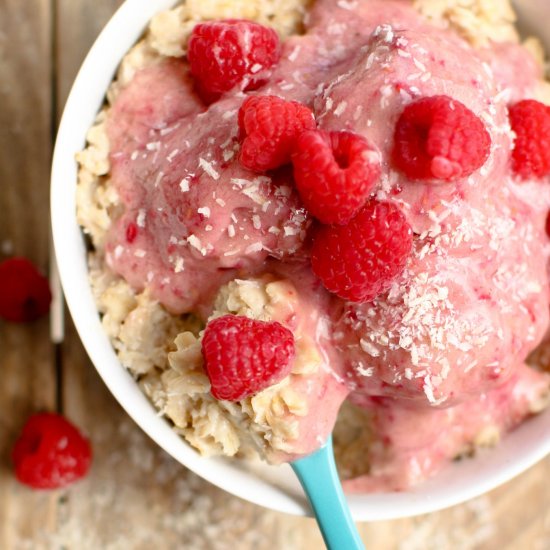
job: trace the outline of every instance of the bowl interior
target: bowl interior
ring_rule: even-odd
[[[202,457],[172,431],[168,423],[157,416],[157,412],[142,393],[130,375],[120,364],[101,325],[88,282],[85,244],[75,216],[77,168],[74,155],[84,147],[86,133],[103,101],[106,90],[122,57],[139,37],[150,18],[157,12],[175,5],[175,0],[127,0],[104,29],[82,66],[67,102],[57,138],[53,164],[51,198],[53,236],[60,274],[68,305],[81,339],[96,368],[110,390],[127,412],[153,440],[181,463],[202,477],[225,490],[250,501],[276,510],[299,515],[309,513],[302,490],[288,466],[273,467],[262,464],[244,465],[238,461]],[[411,491],[400,493],[350,496],[349,500],[353,516],[357,520],[382,520],[421,514],[451,506],[483,493],[510,479],[550,453],[550,409],[543,414],[526,422],[495,449],[480,453],[478,457],[450,465],[437,477]]]

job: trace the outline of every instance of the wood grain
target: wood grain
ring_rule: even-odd
[[[60,116],[72,83],[85,56],[103,27],[119,6],[123,3],[122,0],[56,0],[55,19],[56,38],[55,43],[56,82],[55,87],[58,98],[58,117]]]
[[[124,550],[158,549],[221,550],[306,550],[323,548],[321,538],[312,519],[291,517],[249,504],[218,490],[185,469],[151,442],[121,409],[104,386],[86,356],[72,324],[68,325],[66,340],[62,348],[62,404],[64,413],[90,436],[95,452],[93,469],[86,480],[64,491],[36,494],[17,485],[10,474],[7,454],[13,438],[29,411],[56,406],[54,361],[45,321],[26,327],[0,325],[0,367],[3,377],[0,389],[0,550]],[[10,59],[0,66],[0,245],[8,239],[16,252],[29,256],[45,268],[47,263],[47,196],[50,149],[50,118],[58,119],[67,94],[80,63],[101,27],[121,2],[117,0],[0,0],[0,59]],[[368,550],[482,550],[550,549],[550,458],[516,479],[489,494],[451,509],[419,518],[359,525]]]
[[[51,35],[50,2],[46,0],[3,0],[0,4],[0,133],[0,259],[12,254],[28,256],[46,271],[48,259],[48,213],[49,171],[51,147]],[[10,471],[9,450],[23,421],[32,411],[55,408],[55,373],[52,347],[49,341],[47,320],[42,320],[29,326],[15,326],[0,322],[0,370],[2,377],[0,388],[0,548],[15,548],[19,541],[35,539],[41,530],[53,530],[55,525],[55,494],[35,494],[16,484]]]

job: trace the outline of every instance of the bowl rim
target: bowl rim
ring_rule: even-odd
[[[234,460],[203,457],[173,431],[167,421],[161,418],[130,375],[120,363],[101,325],[88,280],[87,256],[83,236],[76,219],[76,192],[77,170],[75,154],[84,147],[86,134],[102,104],[106,91],[123,56],[137,40],[154,14],[177,4],[177,0],[125,0],[99,35],[82,64],[67,100],[59,127],[53,157],[51,183],[51,219],[53,239],[60,277],[69,310],[83,344],[97,371],[114,397],[127,413],[161,448],[199,476],[229,493],[267,508],[295,515],[310,515],[306,500],[296,482],[292,491],[283,489],[267,479],[261,478]],[[487,492],[518,475],[550,453],[550,410],[528,421],[507,436],[497,449],[485,452],[471,461],[454,465],[419,487],[402,493],[355,495],[347,496],[355,520],[389,520],[433,512],[458,504]],[[539,445],[529,444],[527,452],[512,461],[506,453],[513,453],[515,446],[534,437],[539,438]],[[461,471],[477,480],[465,486],[455,481]],[[279,468],[281,478],[291,476],[289,467],[285,465]]]

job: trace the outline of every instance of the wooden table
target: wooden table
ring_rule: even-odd
[[[217,549],[291,550],[323,548],[314,521],[270,512],[223,493],[184,469],[153,444],[125,414],[104,387],[85,354],[72,325],[68,324],[66,340],[58,349],[50,343],[48,320],[21,327],[0,322],[0,550]],[[13,254],[28,256],[44,269],[48,269],[48,202],[50,157],[56,126],[71,82],[92,41],[121,0],[0,0],[0,259]],[[550,549],[550,458],[488,495],[443,512],[407,520],[360,525],[361,533],[370,550]],[[17,484],[10,470],[9,450],[18,431],[31,411],[59,409],[90,435],[96,453],[92,472],[86,480],[64,491],[34,492]]]

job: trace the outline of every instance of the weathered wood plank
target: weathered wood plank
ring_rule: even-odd
[[[0,133],[0,260],[13,254],[29,257],[46,271],[48,262],[48,212],[49,172],[51,148],[51,72],[50,55],[51,33],[50,2],[46,0],[3,0],[0,4]],[[26,417],[33,411],[55,408],[55,372],[52,347],[49,340],[48,322],[44,319],[27,326],[17,326],[0,321],[0,370],[2,377],[0,388],[0,548],[16,548],[26,541],[36,540],[42,532],[53,531],[56,521],[56,494],[34,493],[19,485],[13,477],[9,457],[11,446]]]
[[[100,0],[96,1],[84,0],[56,0],[56,49],[57,81],[56,85],[59,101],[59,116],[78,70],[88,51],[103,27],[116,10],[124,2],[120,0]]]

